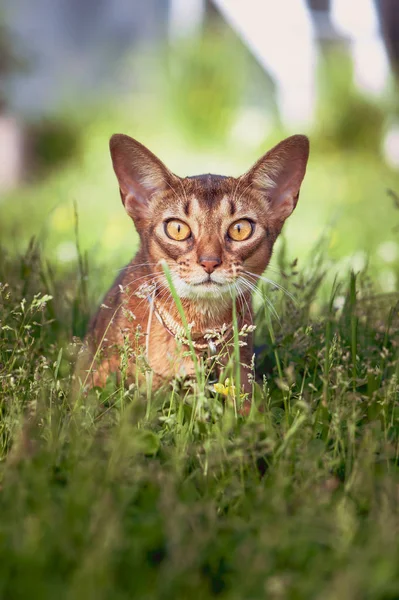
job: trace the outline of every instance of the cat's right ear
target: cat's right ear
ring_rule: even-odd
[[[148,212],[148,205],[152,195],[156,192],[166,188],[171,185],[175,177],[158,158],[143,145],[127,135],[115,134],[110,138],[110,151],[114,170],[119,183],[121,198],[127,212],[135,221],[145,219]]]
[[[294,135],[279,143],[262,157],[255,164],[242,178],[245,183],[251,185],[261,193],[271,209],[271,214],[280,229],[287,218],[292,213],[296,206],[302,181],[305,175],[309,152],[309,139],[303,135]]]

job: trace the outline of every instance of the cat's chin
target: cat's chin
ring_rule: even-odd
[[[183,298],[195,301],[202,300],[213,302],[222,302],[230,300],[231,302],[232,285],[228,283],[217,283],[219,282],[208,281],[201,283],[192,284],[185,281],[181,278],[177,276],[173,277],[173,281],[176,291],[180,298]]]
[[[193,285],[189,284],[185,284],[182,288],[179,294],[180,298],[185,298],[193,300],[203,299],[211,301],[219,301],[225,298],[231,298],[231,286],[228,284],[218,284],[210,282],[210,283],[199,284]]]
[[[189,294],[188,298],[195,299],[204,299],[212,301],[219,301],[223,298],[226,297],[231,299],[231,285],[227,284],[222,284],[211,282],[207,282],[202,284],[189,285]]]

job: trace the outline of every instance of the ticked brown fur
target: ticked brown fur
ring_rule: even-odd
[[[299,135],[288,138],[269,151],[246,173],[238,178],[209,175],[181,178],[171,173],[159,159],[140,143],[125,135],[118,134],[111,137],[110,148],[114,168],[119,184],[121,197],[127,213],[134,221],[141,243],[138,253],[113,284],[91,324],[88,338],[90,376],[85,378],[90,384],[103,386],[109,373],[120,371],[120,356],[117,348],[128,342],[133,346],[137,337],[137,326],[141,330],[140,343],[147,349],[147,360],[153,372],[155,386],[177,375],[193,374],[193,359],[189,356],[182,356],[181,345],[155,314],[150,299],[143,297],[142,284],[153,284],[152,298],[157,306],[168,313],[176,324],[181,324],[180,316],[167,286],[162,263],[167,264],[193,334],[201,337],[205,332],[232,323],[232,290],[234,286],[239,326],[252,323],[251,290],[269,263],[274,243],[286,219],[295,209],[308,158],[309,146],[307,137]],[[245,241],[235,241],[228,236],[229,227],[241,219],[247,219],[252,224],[252,234]],[[189,226],[191,233],[187,240],[177,241],[167,236],[166,225],[169,220],[177,220]],[[241,363],[249,365],[253,352],[251,334],[241,349]],[[127,370],[134,378],[135,367],[133,356]],[[247,372],[243,372],[242,383],[248,392]],[[91,359],[101,355],[100,365]],[[198,356],[204,351],[196,350]]]

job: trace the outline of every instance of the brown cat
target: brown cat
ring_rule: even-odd
[[[91,324],[87,340],[90,354],[86,383],[103,387],[110,372],[120,372],[120,354],[117,347],[137,344],[137,340],[145,347],[146,359],[154,374],[153,385],[158,386],[166,379],[193,373],[194,361],[189,349],[199,357],[210,349],[214,352],[227,347],[232,337],[232,314],[234,297],[239,328],[252,324],[251,293],[257,280],[269,263],[274,243],[286,219],[296,206],[309,155],[309,142],[305,136],[297,135],[284,140],[261,158],[249,171],[239,178],[209,175],[181,178],[171,173],[161,161],[140,143],[125,135],[117,134],[111,137],[110,148],[114,168],[119,184],[122,201],[128,214],[134,221],[141,243],[138,253],[113,284]],[[167,264],[174,285],[191,328],[192,346],[186,336],[180,314],[172,298],[163,269],[162,263]],[[241,347],[240,362],[249,365],[253,352],[252,339],[249,333],[246,346]],[[248,371],[242,370],[241,381],[245,391],[249,391]],[[133,379],[136,370],[132,352],[127,371]]]

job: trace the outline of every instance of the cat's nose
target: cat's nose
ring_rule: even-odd
[[[201,265],[208,274],[211,274],[221,263],[221,259],[216,257],[211,257],[205,256],[207,257],[200,257],[199,260],[200,265]]]

